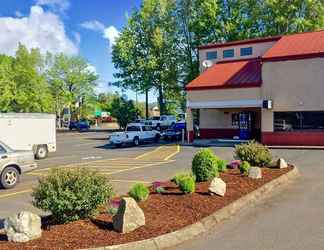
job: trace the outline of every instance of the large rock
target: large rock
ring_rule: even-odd
[[[277,166],[279,169],[286,168],[288,167],[288,163],[282,158],[279,158],[277,162]]]
[[[41,228],[41,220],[40,216],[37,215],[27,211],[23,211],[19,213],[9,217],[5,219],[4,224],[4,226],[5,232],[9,241],[18,242],[26,242],[35,239],[40,238],[42,233]]]
[[[226,191],[226,184],[221,178],[217,178],[217,177],[213,179],[210,185],[209,189],[208,189],[211,194],[216,194],[222,196],[224,196]]]
[[[251,167],[249,170],[248,177],[255,179],[259,179],[262,178],[262,173],[261,168],[257,167]]]
[[[143,212],[141,208],[137,205],[136,201],[132,198],[123,198],[120,203],[120,205],[117,213],[113,218],[113,226],[116,231],[123,233],[127,233],[133,231],[139,227],[145,225],[145,217]]]

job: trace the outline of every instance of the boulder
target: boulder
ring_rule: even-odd
[[[40,238],[42,233],[41,228],[41,220],[40,216],[37,215],[27,211],[23,211],[19,213],[9,217],[5,219],[4,224],[4,229],[6,234],[9,241],[18,242],[26,242],[35,239]]]
[[[252,167],[250,169],[249,168],[248,177],[254,179],[258,179],[262,178],[262,173],[261,168],[257,167]]]
[[[208,189],[211,194],[216,194],[222,196],[224,196],[226,191],[226,184],[221,178],[217,178],[217,177],[213,179],[210,185],[209,189]]]
[[[137,205],[136,201],[132,198],[123,198],[120,202],[120,203],[117,214],[113,217],[113,224],[114,230],[115,230],[122,233],[127,233],[133,231],[138,228],[144,225],[145,225],[145,218],[144,213],[141,208]]]
[[[277,166],[279,169],[286,168],[288,167],[288,163],[282,158],[279,158],[277,162]]]

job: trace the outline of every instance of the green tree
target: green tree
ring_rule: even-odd
[[[82,58],[78,56],[74,56],[70,57],[63,54],[52,55],[48,53],[47,58],[47,70],[46,74],[52,95],[55,101],[55,112],[59,117],[64,107],[69,107],[71,111],[76,113],[79,116],[86,116],[94,112],[96,100],[94,91],[98,77],[95,73],[90,70],[87,62]]]
[[[125,97],[121,96],[123,97],[117,96],[119,97],[114,98],[111,104],[111,113],[114,118],[116,118],[119,125],[122,129],[126,129],[127,124],[137,119],[139,112],[137,108],[135,106],[133,101],[131,100],[127,100]]]
[[[20,44],[14,57],[1,56],[0,61],[0,88],[1,94],[0,98],[1,110],[3,112],[53,112],[53,100],[51,95],[45,78],[42,72],[43,66],[43,59],[38,49],[31,49],[29,52],[26,47]]]

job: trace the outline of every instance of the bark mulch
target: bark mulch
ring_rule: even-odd
[[[0,233],[0,249],[6,249],[10,250],[19,249],[75,249],[113,245],[146,239],[174,231],[198,221],[235,200],[254,190],[268,182],[292,170],[292,166],[286,169],[278,169],[262,168],[263,179],[255,180],[241,175],[237,169],[228,171],[221,174],[221,178],[226,182],[227,186],[225,197],[220,197],[216,195],[212,196],[208,194],[209,182],[198,183],[196,187],[196,193],[184,195],[180,192],[174,183],[170,182],[166,182],[162,185],[167,190],[167,194],[159,194],[152,192],[146,201],[139,203],[139,206],[143,209],[146,219],[146,225],[128,234],[121,234],[113,231],[112,222],[112,217],[105,213],[98,215],[95,219],[78,221],[63,225],[52,225],[43,230],[42,238],[21,244],[8,242],[6,236]]]

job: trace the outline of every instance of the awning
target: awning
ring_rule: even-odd
[[[192,101],[188,100],[187,103],[187,108],[193,109],[212,108],[244,108],[257,107],[262,108],[263,104],[263,100],[259,99],[244,99],[242,100],[236,100],[216,101]]]

